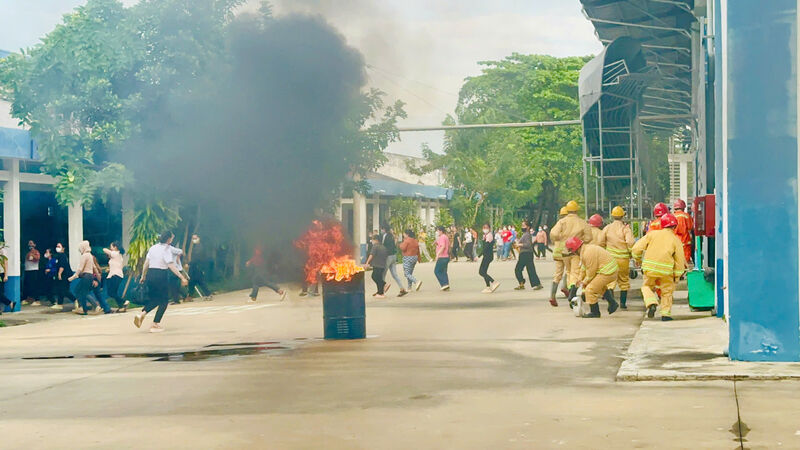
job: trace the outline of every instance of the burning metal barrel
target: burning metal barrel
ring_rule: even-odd
[[[364,272],[359,272],[346,281],[327,280],[323,281],[323,301],[324,335],[325,339],[362,339],[366,337]]]
[[[357,266],[354,260],[348,258],[347,260],[340,260],[324,266],[321,271],[324,277],[323,284],[323,303],[324,335],[325,339],[364,339],[366,335],[365,308],[365,285],[363,268]]]

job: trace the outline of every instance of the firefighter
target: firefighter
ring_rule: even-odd
[[[554,239],[551,234],[554,246],[553,249],[553,258],[555,262],[555,271],[551,291],[550,304],[555,307],[559,305],[556,300],[556,293],[558,289],[558,286],[562,279],[562,276],[565,280],[564,274],[569,272],[569,268],[565,266],[565,262],[563,256],[565,250],[563,241]],[[567,216],[567,211],[566,207],[561,207],[559,214],[559,222],[565,217]],[[569,293],[565,292],[565,296]]]
[[[685,260],[688,262],[692,261],[692,234],[694,227],[693,221],[690,215],[685,212],[686,204],[682,199],[676,199],[673,205],[674,216],[676,217],[678,224],[675,230],[677,237],[681,240],[683,247]]]
[[[590,231],[592,235],[592,239],[589,243],[603,247],[604,247],[604,243],[602,243],[602,236],[603,218],[598,214],[594,214],[589,218],[587,222],[590,227]]]
[[[553,228],[551,232],[551,237],[555,240],[560,240],[566,242],[566,240],[573,237],[577,237],[583,242],[588,242],[592,240],[592,234],[586,221],[580,218],[577,214],[579,207],[577,201],[571,200],[566,204],[567,216],[560,220]],[[577,284],[581,277],[580,257],[573,253],[572,255],[565,255],[563,258],[568,269],[568,280],[569,290],[567,298],[572,299],[575,295],[577,291]]]
[[[615,206],[612,210],[611,215],[613,222],[604,228],[600,241],[604,244],[606,249],[615,259],[618,265],[617,280],[610,285],[610,289],[613,291],[615,285],[620,287],[620,308],[627,309],[627,297],[630,286],[629,273],[630,265],[631,249],[634,244],[634,240],[630,225],[622,221],[626,211],[620,206]]]
[[[668,213],[661,216],[661,225],[662,229],[649,232],[632,247],[632,255],[637,262],[641,262],[642,269],[644,276],[644,283],[641,289],[647,311],[647,318],[654,318],[658,303],[658,297],[654,291],[658,282],[661,292],[661,321],[672,321],[671,312],[675,283],[683,276],[686,266],[682,244],[675,234],[675,229],[678,223],[674,215]]]
[[[597,318],[601,317],[598,301],[601,296],[608,301],[608,313],[613,314],[619,306],[607,288],[609,284],[616,280],[618,268],[617,263],[611,254],[600,246],[583,242],[579,237],[571,237],[565,242],[566,250],[579,256],[583,271],[585,274],[583,279],[579,282],[584,288],[585,301],[590,307],[590,312],[581,316],[585,318]]]
[[[654,207],[653,213],[654,219],[649,223],[648,228],[648,232],[662,229],[660,218],[665,214],[669,213],[668,206],[664,203],[658,202]]]

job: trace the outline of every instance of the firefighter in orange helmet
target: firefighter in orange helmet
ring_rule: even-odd
[[[683,276],[686,266],[682,244],[674,232],[679,223],[673,214],[666,214],[661,217],[662,229],[650,232],[633,246],[632,253],[637,262],[641,262],[645,282],[641,288],[647,310],[647,318],[653,318],[659,303],[658,297],[654,291],[656,284],[660,285],[661,295],[661,321],[672,321],[671,310],[675,283]]]
[[[608,313],[613,314],[619,306],[607,286],[617,278],[618,265],[613,256],[600,246],[583,242],[579,237],[571,237],[566,241],[565,246],[568,252],[579,256],[582,269],[583,277],[579,284],[583,286],[586,302],[590,307],[590,313],[582,315],[583,318],[597,318],[601,317],[598,301],[601,296],[608,302]]]
[[[686,203],[681,199],[676,199],[673,205],[674,216],[676,217],[678,224],[675,229],[675,233],[682,242],[684,251],[684,255],[687,262],[692,261],[692,232],[694,228],[694,224],[690,215],[685,211],[686,207]]]
[[[669,208],[665,203],[659,202],[654,207],[653,213],[654,219],[649,223],[648,228],[648,233],[652,231],[658,230],[662,229],[661,221],[660,218],[664,215],[669,213]]]

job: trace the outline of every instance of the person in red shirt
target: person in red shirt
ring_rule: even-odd
[[[511,243],[512,232],[510,231],[508,226],[505,226],[501,232],[500,231],[500,236],[502,240],[503,249],[502,254],[502,260],[508,260],[510,251]]]
[[[688,263],[692,261],[692,233],[694,226],[693,220],[689,214],[685,212],[686,204],[682,199],[678,199],[673,203],[674,216],[676,217],[678,224],[675,230],[675,233],[681,241],[683,245],[685,259]]]

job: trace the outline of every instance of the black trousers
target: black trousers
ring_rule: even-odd
[[[465,244],[464,252],[466,257],[470,260],[474,260],[473,257],[473,247],[474,243],[473,242],[469,242]]]
[[[385,268],[374,267],[372,271],[372,280],[376,283],[377,289],[377,293],[380,295],[384,294],[385,283],[384,278]]]
[[[254,272],[251,276],[252,289],[250,294],[250,298],[257,298],[260,286],[264,286],[269,288],[277,293],[280,293],[280,288],[267,274],[263,273]]]
[[[12,303],[10,299],[9,300],[5,294],[4,283],[2,280],[4,274],[0,274],[0,303],[4,304],[4,305],[8,306]],[[2,309],[0,309],[0,312],[2,312]]]
[[[106,290],[109,298],[113,298],[116,302],[118,307],[122,306],[123,302],[119,289],[122,282],[124,278],[114,275],[116,276],[107,277],[105,283]]]
[[[495,281],[488,273],[488,269],[489,265],[493,260],[493,255],[488,255],[484,254],[480,266],[479,271],[479,275],[483,277],[486,285],[488,287]]]
[[[158,308],[153,322],[159,323],[167,309],[169,302],[168,269],[148,269],[146,281],[148,293],[148,301],[143,310],[146,314],[154,309]]]
[[[536,272],[533,257],[533,252],[520,252],[518,261],[515,267],[515,274],[517,279],[520,284],[524,284],[525,280],[523,276],[523,269],[526,269],[531,286],[537,286],[541,284],[540,280]]]
[[[57,304],[63,304],[63,299],[65,298],[75,302],[76,298],[70,290],[70,283],[62,273],[62,280],[57,280],[59,279],[54,280],[54,290]]]
[[[32,299],[37,299],[40,294],[40,273],[38,269],[36,270],[28,270],[24,271],[23,280],[22,298],[25,299],[31,298]]]
[[[188,287],[189,295],[191,297],[197,289],[201,296],[206,296],[211,294],[211,291],[208,287],[206,281],[206,264],[202,262],[198,262],[190,264],[188,274],[190,279]]]

